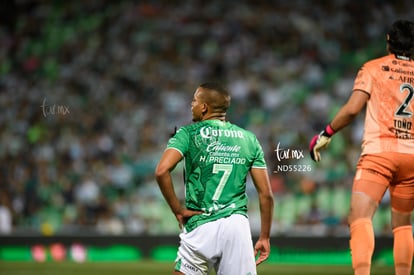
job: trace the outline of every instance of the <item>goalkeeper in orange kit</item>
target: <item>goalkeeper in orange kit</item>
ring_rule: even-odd
[[[328,146],[334,134],[352,122],[355,117],[366,107],[364,130],[361,155],[356,168],[351,197],[351,205],[348,221],[350,228],[350,245],[354,275],[370,275],[371,261],[374,249],[374,234],[372,220],[374,213],[388,188],[391,198],[391,222],[394,239],[394,253],[395,275],[407,275],[411,272],[413,253],[413,237],[411,215],[414,208],[414,79],[414,23],[406,20],[395,21],[386,36],[387,55],[367,62],[360,69],[355,80],[351,96],[345,104],[321,133],[313,137],[310,142],[310,154],[312,159],[317,162],[321,160],[320,151]]]

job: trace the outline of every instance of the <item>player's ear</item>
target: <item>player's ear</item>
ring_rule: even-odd
[[[207,103],[202,103],[202,113],[205,114],[209,111],[208,110],[209,107]]]

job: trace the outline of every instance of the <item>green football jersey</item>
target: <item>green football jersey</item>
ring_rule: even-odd
[[[230,123],[217,120],[206,120],[180,128],[174,136],[169,140],[167,148],[172,148],[179,151],[184,156],[186,205],[188,209],[204,211],[203,214],[194,216],[186,222],[185,228],[188,232],[200,225],[235,213],[247,215],[247,206],[248,200],[246,192],[246,178],[251,168],[266,168],[263,150],[255,135],[251,132]]]

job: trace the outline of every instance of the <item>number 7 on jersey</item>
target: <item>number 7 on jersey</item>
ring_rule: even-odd
[[[214,164],[213,167],[213,171],[211,171],[215,174],[218,174],[219,172],[223,172],[223,174],[217,187],[213,196],[212,200],[214,201],[218,201],[223,191],[224,187],[228,180],[233,168],[233,165],[229,164]]]

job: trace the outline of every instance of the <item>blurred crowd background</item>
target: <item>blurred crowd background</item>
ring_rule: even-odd
[[[202,82],[213,80],[223,82],[232,93],[232,106],[228,114],[228,120],[252,131],[258,136],[266,153],[276,203],[272,235],[347,235],[346,216],[355,163],[358,159],[363,122],[361,117],[334,138],[318,165],[313,164],[308,155],[308,143],[311,137],[320,131],[349,96],[358,69],[366,60],[385,54],[385,35],[394,19],[414,19],[414,11],[409,0],[393,1],[304,1],[298,0],[258,1],[161,1],[97,1],[43,1],[17,0],[1,3],[0,20],[0,234],[176,234],[180,229],[160,193],[153,175],[156,164],[174,127],[191,123],[190,103],[196,87]],[[389,234],[389,206],[386,198],[378,210],[374,223],[377,234]],[[253,232],[257,233],[260,225],[257,198],[249,178],[248,191],[251,203],[249,213]],[[182,168],[178,166],[173,174],[179,194],[183,195]],[[276,153],[278,147],[285,157],[280,159]]]

